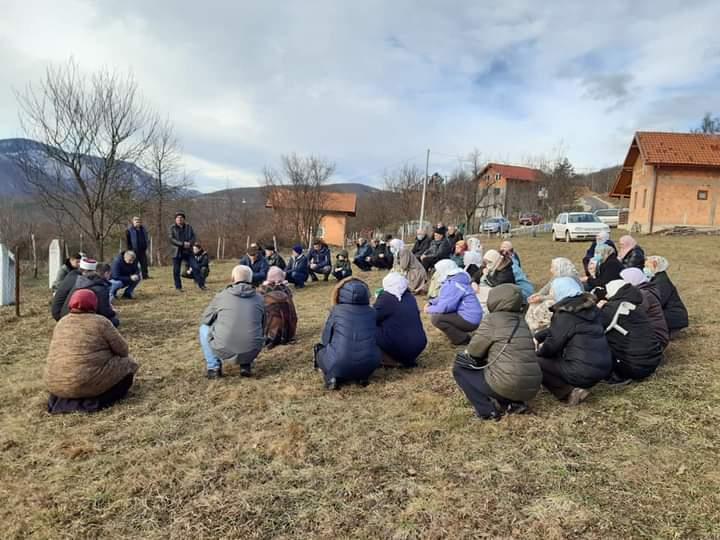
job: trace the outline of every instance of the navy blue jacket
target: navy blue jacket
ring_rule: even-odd
[[[253,263],[247,254],[240,259],[239,264],[247,266],[251,268],[253,273],[252,280],[252,285],[257,286],[261,284],[266,280],[269,267],[268,261],[263,255],[259,255]]]
[[[129,285],[131,282],[131,276],[135,274],[140,274],[138,266],[137,260],[131,264],[126,263],[124,259],[124,252],[122,252],[112,261],[111,268],[111,279],[120,281],[125,285]]]
[[[307,257],[303,254],[299,255],[293,255],[288,262],[286,269],[286,274],[292,274],[293,279],[291,280],[295,283],[300,282],[304,283],[309,276],[309,266]]]
[[[407,366],[417,366],[417,358],[425,348],[427,344],[427,339],[416,300],[410,292],[406,290],[400,302],[393,294],[384,292],[379,296],[374,306],[376,313],[376,340],[380,349],[399,362]]]
[[[149,244],[147,231],[143,225],[138,229],[131,225],[126,231],[126,241],[127,249],[134,251],[137,253],[143,253],[147,251]]]
[[[371,245],[367,242],[357,248],[356,256],[354,260],[358,260],[363,261],[368,257],[373,257],[374,253]]]
[[[315,250],[314,248],[309,251],[309,257],[310,264],[315,264],[322,268],[329,266],[331,266],[331,254],[329,248],[326,246],[322,246],[320,250]]]
[[[339,282],[335,291],[335,304],[325,325],[322,337],[322,347],[317,355],[318,365],[324,374],[326,381],[334,378],[338,381],[358,381],[367,380],[380,365],[381,353],[376,343],[376,317],[374,309],[369,305],[369,289],[361,280],[349,278],[349,280]]]

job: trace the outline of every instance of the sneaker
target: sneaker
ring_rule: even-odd
[[[333,378],[325,382],[325,386],[326,390],[339,390],[340,386],[336,379],[334,378]]]
[[[210,379],[218,379],[222,377],[222,371],[221,367],[216,369],[208,369],[207,372],[207,378]]]
[[[568,405],[573,406],[577,406],[586,399],[590,394],[589,390],[580,388],[573,388],[569,396],[567,401]]]
[[[251,377],[252,375],[252,366],[250,365],[244,365],[240,367],[240,376],[243,377]]]
[[[525,414],[529,411],[529,407],[527,403],[521,402],[512,402],[507,405],[506,410],[507,414]]]
[[[493,412],[488,415],[477,415],[479,419],[484,420],[500,421],[502,417],[502,415],[497,413],[498,412]]]

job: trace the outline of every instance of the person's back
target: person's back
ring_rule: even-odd
[[[487,304],[489,312],[474,335],[467,349],[468,353],[474,358],[480,358],[486,361],[485,378],[491,389],[510,401],[525,402],[533,398],[539,391],[542,379],[542,373],[538,364],[532,336],[521,312],[523,301],[522,295],[518,285],[504,284],[490,290]]]
[[[370,296],[369,289],[363,281],[351,277],[338,283],[333,291],[333,306],[322,335],[322,347],[317,354],[317,363],[324,374],[326,385],[335,389],[341,382],[352,381],[365,382],[380,364],[380,351],[376,343],[376,325],[375,312],[369,304]]]
[[[456,313],[466,321],[471,324],[479,324],[483,315],[482,309],[475,293],[470,284],[471,283],[469,275],[463,271],[447,278],[440,288],[440,292],[434,304],[434,308],[427,312],[432,313]]]
[[[265,333],[265,343],[269,348],[288,343],[295,337],[298,319],[291,292],[284,283],[265,283],[258,289],[263,298],[266,312]]]
[[[655,336],[660,345],[663,349],[667,346],[670,340],[670,334],[660,300],[660,294],[656,285],[648,281],[637,286],[643,298],[642,306],[652,327]]]
[[[665,271],[658,271],[653,277],[651,281],[656,286],[660,296],[660,301],[665,317],[670,332],[676,332],[689,326],[689,319],[688,312],[676,288]]]
[[[92,271],[87,271],[77,276],[71,292],[67,297],[61,309],[61,318],[69,313],[69,301],[74,291],[82,289],[87,289],[92,291],[97,298],[97,308],[96,313],[107,318],[112,322],[114,326],[118,326],[119,322],[117,315],[110,302],[110,283],[104,276],[109,274],[109,269],[108,265],[104,264],[99,267],[103,274]]]
[[[406,366],[416,365],[416,360],[427,345],[427,339],[422,322],[417,302],[409,290],[405,290],[400,299],[387,291],[380,294],[374,306],[376,312],[377,330],[377,343],[382,350],[395,360]]]
[[[51,313],[54,320],[59,321],[61,317],[67,313],[66,306],[71,294],[75,287],[76,282],[81,273],[80,269],[76,269],[68,272],[64,279],[59,283],[54,295],[51,307]]]
[[[607,341],[614,358],[613,369],[621,378],[642,379],[653,373],[662,359],[662,349],[655,335],[649,319],[643,307],[643,296],[637,288],[630,284],[619,280],[608,283],[608,295],[607,302],[601,310],[603,324],[605,328]]]

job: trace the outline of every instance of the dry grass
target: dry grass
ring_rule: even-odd
[[[11,309],[0,310],[0,367],[4,384],[0,399],[0,536],[7,538],[348,538],[720,538],[720,481],[718,444],[720,368],[717,362],[720,299],[717,282],[710,274],[720,263],[715,238],[648,238],[642,241],[650,253],[666,254],[672,263],[671,273],[690,309],[692,329],[669,349],[667,362],[650,381],[619,390],[600,385],[584,405],[569,409],[543,392],[534,403],[534,414],[490,423],[477,421],[449,374],[454,351],[437,331],[429,329],[431,344],[421,358],[422,367],[411,372],[378,370],[369,388],[347,387],[327,394],[312,367],[311,346],[317,339],[328,308],[329,285],[313,284],[296,296],[300,317],[299,344],[262,354],[255,379],[242,379],[234,372],[220,382],[206,382],[196,334],[199,315],[211,296],[192,289],[182,296],[173,293],[168,269],[155,270],[155,279],[143,284],[135,302],[119,302],[124,333],[143,368],[130,400],[94,416],[47,416],[41,372],[52,327],[46,291],[38,284],[28,287],[23,319],[15,320]],[[553,244],[548,238],[517,240],[516,245],[534,282],[543,282],[551,256],[567,255],[578,261],[585,245]],[[209,286],[218,290],[231,265],[215,266]],[[372,273],[371,286],[379,285],[380,274]]]

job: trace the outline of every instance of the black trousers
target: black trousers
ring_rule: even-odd
[[[371,263],[361,258],[356,258],[353,262],[360,270],[365,272],[369,271],[373,268],[372,267]]]
[[[182,289],[181,274],[183,260],[192,270],[192,275],[198,286],[202,289],[205,285],[205,279],[200,271],[197,261],[193,255],[188,253],[185,253],[173,258],[173,275],[175,288],[179,290]]]
[[[52,414],[59,414],[77,412],[84,412],[89,413],[96,412],[109,407],[118,401],[124,399],[133,383],[134,379],[134,374],[129,374],[101,395],[91,398],[80,398],[76,399],[68,398],[63,398],[50,394],[48,401],[48,412]]]
[[[482,418],[488,418],[495,414],[500,414],[504,411],[498,411],[492,400],[497,401],[499,405],[505,409],[511,404],[516,403],[501,396],[492,390],[485,378],[484,370],[474,370],[461,367],[455,363],[453,370],[453,375],[458,385],[473,406],[478,416]]]
[[[457,346],[467,344],[471,338],[471,333],[475,331],[479,326],[479,324],[473,324],[469,323],[456,313],[446,313],[444,314],[435,314],[431,316],[431,320],[432,324],[446,335],[453,345]]]
[[[552,394],[560,400],[564,400],[573,391],[574,386],[566,381],[560,370],[560,364],[561,360],[553,358],[538,357],[538,362],[541,368],[543,376],[542,383]]]
[[[137,260],[140,266],[141,270],[142,278],[146,280],[149,276],[148,267],[148,260],[146,251],[136,251]]]

